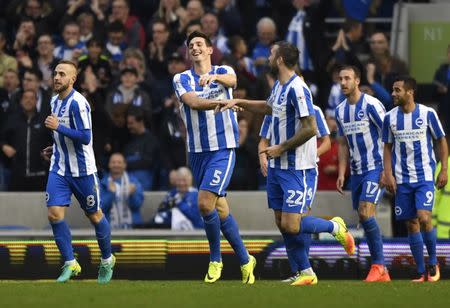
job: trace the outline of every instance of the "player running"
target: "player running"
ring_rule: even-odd
[[[328,151],[331,147],[330,132],[322,111],[317,105],[313,105],[317,128],[316,136],[320,142],[320,144],[317,149],[318,160],[321,155]],[[270,130],[272,119],[271,115],[266,115],[260,130],[260,141],[258,145],[258,152],[263,154],[259,154],[259,159],[262,173],[264,177],[267,177],[268,163],[267,155],[263,151],[270,146]],[[300,274],[299,271],[299,266],[295,261],[290,250],[286,250],[287,253],[292,275],[281,282],[294,282]],[[316,180],[313,187],[309,187],[308,189],[306,201],[308,209],[311,209],[313,203],[318,181],[318,176],[316,176]],[[303,237],[307,255],[309,255],[309,249],[311,241],[311,234],[304,233],[304,239]],[[318,174],[317,167],[315,172]]]
[[[274,210],[276,224],[281,231],[288,251],[299,266],[300,274],[291,285],[306,285],[317,284],[318,280],[310,265],[305,242],[311,233],[331,232],[343,246],[349,255],[353,254],[355,250],[354,239],[348,231],[343,220],[337,216],[330,221],[311,216],[306,216],[309,210],[307,201],[309,192],[313,197],[317,174],[316,170],[317,164],[316,121],[312,101],[312,95],[306,84],[295,72],[299,54],[298,49],[290,43],[284,42],[279,42],[272,45],[269,64],[274,74],[278,78],[267,101],[255,101],[236,99],[218,103],[222,105],[221,110],[238,106],[251,112],[262,113],[272,115],[271,134],[270,146],[263,151],[270,160],[267,178],[267,192],[269,207]]]
[[[358,211],[359,220],[364,229],[373,264],[364,282],[386,282],[391,280],[384,263],[383,244],[380,229],[375,218],[376,206],[383,192],[379,185],[383,169],[381,135],[385,109],[379,100],[367,94],[362,93],[359,88],[361,74],[358,68],[351,66],[343,66],[339,72],[339,79],[342,91],[346,98],[343,102],[336,107],[335,116],[338,129],[338,138],[339,148],[338,153],[339,161],[337,185],[337,190],[343,195],[343,187],[350,153],[351,185],[353,209]]]
[[[253,284],[255,280],[253,272],[257,260],[248,253],[241,239],[237,223],[230,213],[226,198],[226,190],[232,174],[235,162],[235,149],[238,145],[239,136],[236,115],[233,110],[217,113],[213,111],[217,106],[217,100],[232,98],[232,89],[237,83],[235,72],[229,66],[211,66],[212,43],[205,34],[195,31],[187,39],[189,54],[193,64],[193,68],[182,73],[175,75],[173,80],[175,92],[181,103],[181,114],[187,129],[187,143],[190,165],[196,182],[199,188],[198,200],[199,208],[204,220],[206,234],[209,242],[210,252],[210,263],[204,282],[213,283],[220,278],[223,266],[220,247],[221,231],[234,250],[241,264],[242,282],[246,284]]]
[[[408,76],[404,76],[396,79],[393,85],[392,97],[396,107],[386,114],[383,125],[385,185],[388,190],[395,195],[395,214],[397,220],[405,220],[408,231],[408,237],[412,254],[416,263],[418,276],[413,282],[437,282],[440,278],[440,272],[436,254],[436,230],[432,224],[432,210],[434,202],[434,175],[436,164],[433,148],[433,139],[437,140],[439,157],[442,167],[436,179],[436,187],[441,190],[447,183],[447,167],[448,149],[444,131],[435,110],[415,102],[416,80]],[[429,256],[429,264],[425,270],[423,247],[424,242]]]
[[[99,247],[101,251],[101,259],[98,276],[98,283],[107,283],[111,280],[115,263],[115,257],[111,254],[110,231],[110,226],[100,208],[99,187],[99,182],[96,172],[96,164],[93,150],[91,112],[89,104],[85,98],[73,88],[77,75],[77,66],[72,62],[63,60],[59,62],[54,71],[54,90],[56,94],[51,101],[51,115],[46,118],[45,126],[52,130],[54,143],[52,147],[44,149],[44,154],[51,155],[51,161],[46,192],[46,199],[48,211],[48,218],[52,228],[56,244],[65,262],[57,282],[67,282],[72,276],[76,276],[81,272],[81,268],[74,256],[71,240],[70,228],[64,219],[66,207],[70,206],[72,193],[74,194],[88,218],[94,226]]]

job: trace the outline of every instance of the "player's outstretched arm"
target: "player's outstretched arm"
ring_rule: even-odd
[[[348,145],[346,140],[345,137],[341,136],[337,138],[338,144],[338,176],[336,184],[337,191],[341,194],[344,194],[343,189],[344,184],[345,180],[345,174],[347,170],[347,167],[349,159],[349,154]]]
[[[383,154],[384,176],[384,184],[386,188],[390,193],[394,194],[396,193],[397,185],[392,170],[392,150],[393,144],[391,143],[385,143],[384,146]]]
[[[436,186],[439,190],[440,189],[446,186],[448,179],[448,145],[445,137],[442,137],[437,140],[438,151],[438,155],[441,163],[441,169],[438,175],[436,182]]]
[[[216,100],[212,100],[206,99],[200,97],[194,92],[188,92],[184,94],[181,97],[182,102],[188,105],[191,109],[198,110],[214,110],[220,102],[220,101]]]
[[[231,109],[237,106],[244,109],[245,110],[253,113],[257,113],[261,114],[270,115],[272,114],[272,108],[263,100],[256,100],[236,99],[230,99],[232,100],[228,100],[218,101],[220,102],[218,104],[222,105],[220,111],[224,111],[228,109]]]

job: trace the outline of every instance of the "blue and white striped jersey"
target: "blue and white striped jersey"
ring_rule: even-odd
[[[219,83],[215,82],[203,88],[199,84],[199,76],[191,69],[179,74],[175,75],[173,79],[173,85],[177,96],[181,103],[180,112],[187,129],[187,145],[188,151],[197,153],[202,152],[214,151],[222,149],[237,148],[239,136],[236,113],[231,110],[214,114],[214,110],[193,110],[188,105],[183,103],[182,97],[185,93],[194,92],[201,98],[215,100],[232,99],[232,89],[226,87]],[[228,66],[214,66],[209,74],[235,74],[234,70]]]
[[[85,145],[80,142],[75,141],[53,130],[53,153],[51,159],[50,172],[54,172],[62,176],[80,177],[90,175],[97,172],[95,158],[93,148],[91,110],[88,102],[83,95],[73,89],[67,97],[62,100],[58,100],[58,94],[51,98],[51,106],[52,114],[56,115],[60,125],[73,129],[82,130],[89,129],[91,132],[91,139],[89,144]]]
[[[299,76],[294,75],[283,85],[276,81],[267,102],[272,108],[272,122],[270,126],[270,145],[278,145],[293,137],[301,127],[300,117],[315,116],[311,93],[305,82]],[[317,148],[317,140],[315,136],[297,148],[283,153],[280,157],[270,160],[269,166],[272,168],[303,170],[312,168],[316,168]]]
[[[319,106],[313,105],[317,126],[317,132],[316,137],[319,138],[326,136],[330,134],[329,128],[328,127],[323,113]],[[264,118],[260,131],[259,136],[266,139],[271,139],[271,130],[272,116],[267,114]]]
[[[300,52],[299,57],[299,65],[301,70],[313,70],[313,66],[305,41],[303,33],[303,24],[306,13],[302,10],[299,10],[295,16],[294,16],[289,25],[286,40],[291,43],[298,48],[299,52]]]
[[[397,107],[388,112],[385,117],[383,125],[383,142],[388,143],[393,143],[393,170],[398,184],[407,183],[415,183],[423,181],[433,181],[436,163],[433,148],[433,142],[432,138],[437,139],[446,136],[436,113],[433,109],[417,103],[414,112],[404,114],[401,108]]]
[[[355,104],[349,104],[346,99],[336,107],[335,116],[338,129],[338,135],[346,137],[349,145],[351,174],[359,174],[359,175],[371,170],[382,169],[382,145],[381,138],[383,121],[385,113],[385,109],[382,103],[377,99],[367,94],[362,93],[359,101]]]

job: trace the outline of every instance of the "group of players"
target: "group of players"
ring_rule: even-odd
[[[272,46],[268,64],[277,79],[267,100],[255,101],[232,98],[232,90],[238,82],[232,67],[211,65],[212,43],[202,32],[193,32],[187,39],[188,51],[193,64],[193,68],[174,76],[173,85],[180,102],[181,115],[187,128],[187,146],[190,166],[199,189],[198,203],[210,249],[210,262],[204,281],[212,284],[220,278],[223,266],[220,249],[221,231],[239,259],[243,284],[254,284],[256,259],[248,253],[240,236],[238,226],[230,211],[225,196],[235,162],[235,150],[239,140],[236,111],[244,109],[251,112],[265,114],[259,147],[263,173],[267,176],[267,193],[269,206],[274,212],[275,221],[283,237],[294,276],[289,279],[292,285],[306,285],[317,284],[318,280],[309,262],[308,256],[312,233],[329,232],[338,240],[349,255],[355,254],[355,241],[340,216],[327,220],[309,215],[316,191],[318,177],[317,166],[318,156],[329,149],[329,140],[317,147],[317,138],[328,138],[329,132],[322,113],[314,104],[308,85],[295,72],[299,56],[299,50],[288,42],[277,42]],[[433,109],[414,103],[415,81],[409,77],[401,77],[394,83],[393,96],[396,108],[386,114],[383,105],[375,98],[359,91],[360,73],[356,67],[345,66],[338,72],[342,90],[346,98],[336,109],[339,138],[339,174],[336,188],[342,193],[347,164],[350,159],[353,208],[357,210],[366,235],[372,259],[372,266],[365,281],[391,281],[384,263],[382,238],[375,216],[375,207],[383,192],[384,186],[395,195],[395,211],[398,219],[407,220],[411,248],[419,275],[414,281],[438,281],[440,276],[436,256],[436,234],[431,224],[431,213],[434,197],[434,178],[435,160],[433,150],[433,138],[438,140],[439,156],[443,166],[435,184],[440,188],[447,183],[447,146],[442,127]],[[92,127],[89,104],[83,96],[72,88],[76,78],[76,66],[68,61],[60,61],[54,72],[54,90],[57,94],[51,101],[52,114],[45,120],[45,125],[53,131],[54,145],[44,150],[44,155],[52,157],[46,195],[49,219],[57,246],[65,262],[57,282],[65,282],[82,271],[73,254],[70,231],[63,214],[73,192],[95,229],[101,255],[98,283],[109,283],[116,259],[111,253],[110,227],[100,208],[99,189],[92,146]],[[424,242],[428,251],[430,264],[425,268],[423,250]]]

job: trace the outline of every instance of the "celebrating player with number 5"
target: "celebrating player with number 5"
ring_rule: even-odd
[[[73,85],[76,79],[77,71],[76,65],[69,61],[60,61],[54,71],[54,90],[57,94],[51,100],[52,115],[48,116],[45,121],[46,127],[52,130],[54,142],[52,150],[45,148],[44,155],[51,155],[51,163],[46,192],[46,199],[48,210],[48,216],[53,232],[56,244],[65,262],[62,273],[56,281],[64,283],[81,272],[81,268],[74,256],[71,240],[70,228],[64,219],[66,207],[70,205],[72,193],[75,195],[86,215],[94,226],[101,253],[101,260],[98,278],[98,283],[108,283],[112,276],[115,258],[111,253],[110,234],[110,227],[100,208],[99,185],[92,143],[92,126],[89,103],[81,94],[73,89]]]
[[[436,253],[436,230],[433,228],[431,214],[434,202],[434,175],[436,164],[433,148],[433,139],[437,139],[439,157],[442,167],[436,182],[437,189],[442,189],[447,183],[447,165],[448,149],[444,131],[436,113],[433,109],[420,104],[415,103],[414,98],[416,91],[416,81],[409,76],[398,77],[393,86],[392,94],[395,108],[386,114],[383,125],[384,158],[385,174],[385,184],[388,190],[395,194],[395,211],[396,219],[406,221],[410,246],[417,267],[418,277],[413,282],[422,282],[426,281],[435,282],[441,278]],[[424,243],[429,254],[429,263],[426,270],[425,266],[423,248]]]

